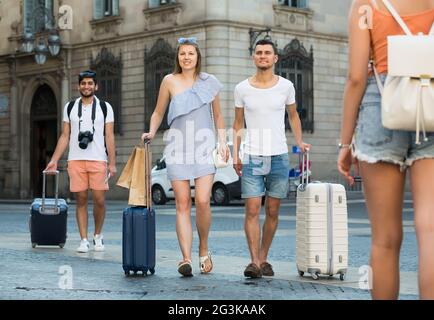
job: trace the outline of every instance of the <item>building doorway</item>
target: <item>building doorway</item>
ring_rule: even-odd
[[[37,89],[32,100],[31,111],[31,158],[30,166],[31,178],[31,191],[32,197],[40,197],[42,194],[42,173],[52,156],[56,146],[58,137],[57,128],[57,102],[54,94],[52,90],[48,85],[44,84]],[[54,195],[54,179],[48,179],[47,184],[47,196]]]

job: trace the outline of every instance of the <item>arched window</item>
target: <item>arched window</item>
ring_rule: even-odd
[[[164,39],[158,39],[149,52],[145,49],[145,59],[144,63],[145,67],[145,130],[149,130],[149,122],[156,105],[160,86],[164,76],[173,72],[175,61],[175,51]],[[169,128],[167,120],[168,107],[159,129],[160,130],[165,130]]]
[[[95,59],[91,63],[91,69],[97,71],[98,90],[96,94],[99,98],[109,103],[113,108],[115,122],[114,125],[114,130],[116,134],[122,134],[122,115],[121,101],[122,58],[121,53],[118,59],[104,47]]]
[[[313,50],[312,47],[309,54],[302,44],[296,39],[293,39],[283,50],[279,51],[279,59],[276,65],[276,73],[285,78],[291,81],[294,85],[296,92],[297,110],[301,120],[303,131],[313,132],[314,128],[313,79]],[[286,115],[285,125],[288,130],[290,128],[288,119],[288,115]]]

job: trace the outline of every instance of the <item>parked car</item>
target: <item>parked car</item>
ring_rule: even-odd
[[[219,205],[228,205],[232,199],[241,199],[241,181],[233,168],[233,159],[230,157],[228,166],[221,168],[217,168],[212,188],[211,197],[214,204]],[[169,200],[174,199],[174,193],[170,182],[167,177],[165,157],[163,156],[162,158],[158,159],[151,172],[152,176],[152,199],[155,204],[159,205],[163,205]],[[194,181],[193,178],[190,182],[192,199],[194,197]],[[233,154],[233,147],[231,142],[228,145],[231,151],[231,155]],[[240,154],[242,157],[243,145],[241,145]]]

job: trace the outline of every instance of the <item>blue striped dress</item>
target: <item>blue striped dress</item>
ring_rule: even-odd
[[[212,174],[215,174],[215,167],[213,163],[212,152],[216,145],[214,125],[211,114],[212,110],[211,105],[216,96],[223,87],[216,77],[210,74],[204,73],[200,73],[197,80],[192,87],[172,97],[169,107],[168,116],[168,124],[170,128],[166,133],[164,139],[166,143],[166,147],[164,152],[166,159],[167,174],[170,181],[185,180],[193,179]]]

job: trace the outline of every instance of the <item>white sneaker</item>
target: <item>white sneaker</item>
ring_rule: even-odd
[[[86,239],[82,239],[80,243],[80,245],[77,249],[77,252],[82,253],[87,253],[89,251],[89,247],[90,245],[88,240]]]
[[[105,250],[104,248],[103,235],[101,234],[97,234],[99,235],[94,235],[93,242],[94,246],[94,250],[100,252]]]

